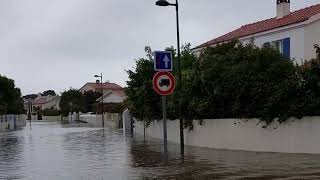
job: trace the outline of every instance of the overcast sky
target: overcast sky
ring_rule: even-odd
[[[169,46],[176,46],[175,12],[173,7],[158,7],[154,5],[156,0],[0,0],[0,74],[15,80],[17,86],[22,89],[23,94],[36,93],[51,89],[61,92],[71,87],[80,88],[85,82],[95,82],[94,74],[102,72],[105,79],[124,86],[127,79],[125,70],[134,68],[134,59],[145,56],[144,48],[147,44],[154,50],[161,50]],[[268,18],[274,17],[276,13],[276,0],[232,0],[228,1],[214,0],[180,0],[181,39],[182,43],[190,42],[194,46],[228,32],[245,24]],[[320,0],[292,0],[292,10],[300,9],[320,2]]]

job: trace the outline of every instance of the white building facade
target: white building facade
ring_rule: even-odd
[[[320,4],[296,11],[290,13],[290,0],[277,0],[277,16],[274,18],[243,26],[236,30],[194,48],[195,54],[200,54],[203,48],[227,42],[236,39],[245,44],[252,42],[258,47],[269,46],[276,48],[285,56],[291,59],[298,64],[301,64],[306,61],[316,58],[316,52],[314,48],[314,44],[320,44]]]

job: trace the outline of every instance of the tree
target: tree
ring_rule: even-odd
[[[159,111],[161,108],[161,101],[160,97],[154,92],[153,88],[152,79],[155,72],[153,70],[153,62],[145,59],[140,59],[136,61],[136,71],[130,71],[132,70],[127,71],[130,80],[126,82],[128,86],[124,89],[128,97],[126,101],[126,106],[129,108],[132,115],[142,121],[149,123],[155,119],[161,119],[161,111]]]
[[[125,103],[129,109],[133,116],[142,121],[146,121],[148,125],[152,121],[158,119],[162,119],[162,113],[161,96],[156,93],[153,88],[152,80],[155,73],[153,67],[154,63],[146,59],[142,58],[136,61],[136,67],[135,71],[128,70],[127,72],[129,76],[129,81],[127,81],[127,88],[124,89],[128,97]],[[189,43],[182,48],[181,58],[184,63],[181,68],[183,76],[188,76],[192,68],[194,62],[197,58],[192,54]],[[178,94],[181,93],[185,93],[186,89],[184,88],[180,93],[176,90],[173,95],[168,97],[168,117],[172,119],[178,118],[178,113],[179,103]],[[166,50],[173,52],[174,62],[175,67],[177,63],[176,51],[173,47],[166,48]],[[183,97],[183,114],[187,114],[187,99]],[[176,77],[177,75],[176,68],[174,68],[174,73]],[[183,79],[183,84],[184,84],[187,79]]]
[[[84,98],[81,92],[75,89],[70,89],[70,90],[63,92],[61,96],[60,105],[61,111],[64,116],[66,116],[70,113],[68,112],[79,112],[84,110]]]
[[[21,94],[21,90],[15,86],[14,80],[8,78],[0,75],[0,114],[4,114],[8,113],[9,114],[20,114],[24,112],[23,100],[22,99]]]
[[[291,61],[283,56],[277,51],[271,48],[258,48],[251,44],[245,46],[236,41],[224,44],[211,48],[207,48],[200,56],[194,68],[192,78],[194,92],[190,90],[193,104],[189,109],[195,111],[196,118],[260,118],[269,124],[273,119],[278,118],[281,122],[287,119],[291,114],[290,104],[295,103],[298,93],[299,77],[297,73],[297,69]]]
[[[93,107],[95,106],[96,100],[102,96],[101,92],[91,91],[86,91],[84,94],[84,108],[85,112],[92,112],[97,108]]]
[[[42,94],[42,96],[56,96],[56,94],[54,90],[47,90],[46,92],[45,90]]]

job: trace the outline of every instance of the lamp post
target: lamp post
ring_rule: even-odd
[[[180,137],[181,153],[183,156],[184,152],[184,125],[182,115],[181,109],[182,111],[181,96],[181,91],[182,85],[181,78],[182,80],[181,71],[181,58],[180,45],[180,41],[179,22],[179,7],[178,0],[176,0],[176,3],[174,4],[167,2],[169,1],[163,0],[158,0],[156,3],[157,6],[163,6],[161,7],[171,6],[175,6],[176,8],[176,16],[177,34],[177,47],[178,55],[177,60],[178,78],[178,90],[180,93],[178,94],[179,104],[179,111],[180,129]]]
[[[98,75],[96,75],[93,77],[100,78],[101,82],[100,80],[100,89],[102,94],[101,101],[102,115],[102,126],[104,129],[104,106],[103,97],[104,99],[103,94],[103,77],[102,72],[100,76]]]

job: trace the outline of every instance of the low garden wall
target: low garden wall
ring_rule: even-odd
[[[18,128],[25,127],[26,125],[26,115],[1,115],[0,118],[0,132],[3,132],[17,129]]]
[[[102,118],[101,114],[97,115],[80,114],[80,120],[84,122],[87,122],[89,126],[98,127],[102,127]],[[104,123],[106,127],[109,127],[117,129],[120,128],[119,123],[121,119],[119,118],[119,114],[115,113],[105,113],[104,116]]]
[[[289,119],[286,123],[280,124],[275,122],[263,129],[264,124],[257,119],[221,119],[203,120],[200,126],[199,121],[193,121],[194,128],[190,131],[186,129],[184,131],[185,145],[220,149],[239,150],[265,152],[298,153],[320,154],[320,117],[305,117],[301,119]],[[179,120],[175,120],[173,121],[168,121],[167,127],[168,131],[168,141],[176,143],[180,143],[179,126]],[[146,136],[159,139],[163,139],[163,121],[154,121],[146,130]],[[143,123],[135,121],[135,133],[143,135]]]
[[[61,116],[43,116],[42,119],[46,121],[61,121]]]

